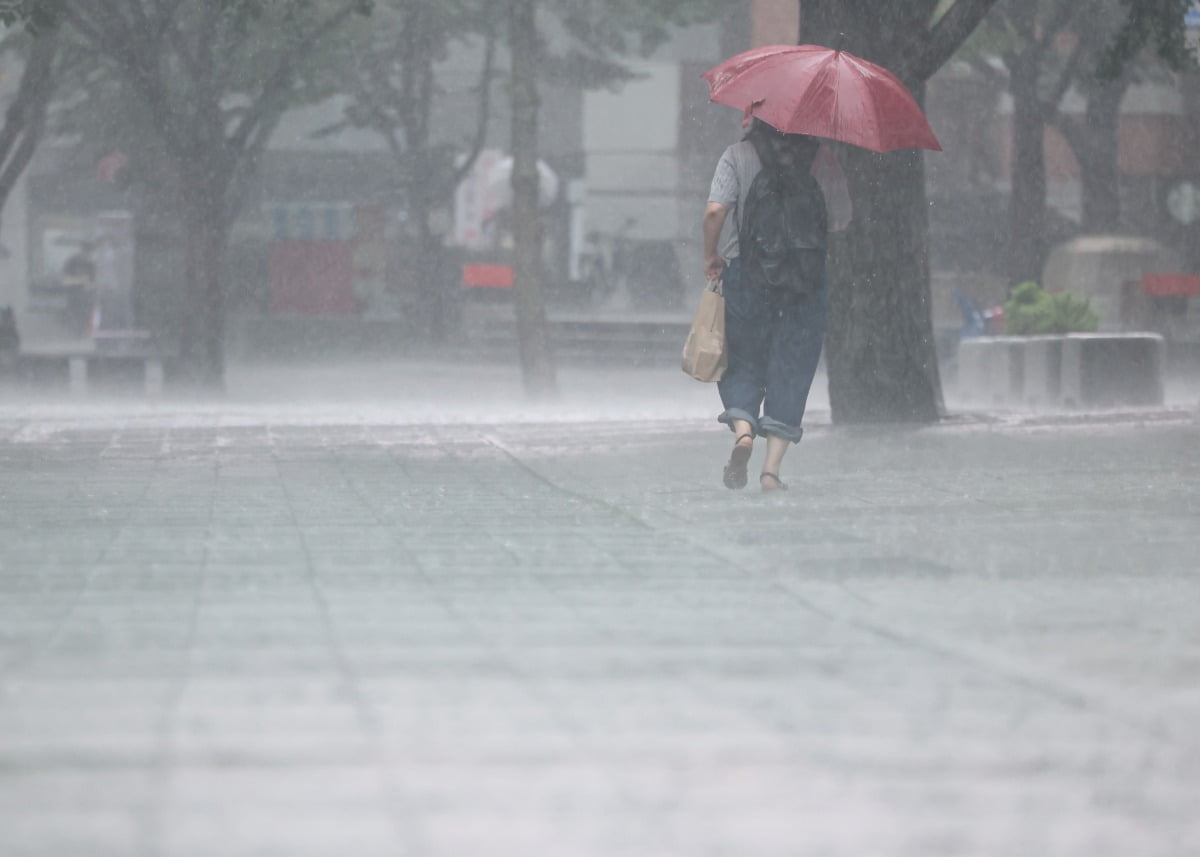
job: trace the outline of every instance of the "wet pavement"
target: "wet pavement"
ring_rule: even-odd
[[[731,437],[713,422],[712,390],[657,373],[567,374],[562,403],[525,408],[509,373],[424,368],[373,392],[365,380],[302,396],[268,373],[236,380],[225,404],[60,402],[0,405],[0,855],[362,855],[676,857],[833,855],[1171,857],[1200,853],[1200,425],[1195,408],[1108,414],[967,416],[930,428],[833,429],[817,400],[809,434],[783,465],[789,493],[729,492],[719,482]]]

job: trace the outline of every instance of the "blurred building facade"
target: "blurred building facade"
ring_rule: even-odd
[[[701,72],[723,58],[755,45],[794,42],[800,25],[796,0],[741,0],[719,21],[678,31],[652,55],[630,61],[631,78],[622,85],[589,90],[547,82],[543,83],[539,155],[555,178],[556,194],[547,203],[547,279],[551,301],[563,311],[687,314],[700,263],[700,218],[713,168],[723,148],[742,134],[738,112],[710,104]],[[343,118],[344,100],[336,98],[287,114],[275,132],[235,232],[231,250],[232,310],[248,315],[375,316],[403,315],[413,295],[413,248],[396,167],[381,137],[360,128],[320,134]],[[941,326],[958,323],[953,291],[964,284],[985,294],[1003,289],[1010,178],[1011,105],[1006,96],[963,64],[950,62],[929,82],[925,107],[946,151],[927,155],[936,313]],[[1199,99],[1194,79],[1131,88],[1123,106],[1120,128],[1124,229],[1178,246],[1187,265],[1198,267],[1196,231],[1200,218],[1200,172],[1193,164]],[[47,145],[6,206],[0,240],[10,253],[0,260],[0,305],[30,306],[29,284],[54,273],[48,230],[82,228],[106,213],[130,206],[115,182],[61,147]],[[135,230],[135,280],[142,284],[138,315],[153,322],[164,314],[179,263],[169,228],[149,216]],[[466,44],[446,59],[434,121],[439,139],[467,141],[477,121],[476,83],[479,46]],[[435,218],[438,232],[455,254],[442,287],[460,291],[464,265],[507,262],[502,216],[488,222],[490,245],[462,239],[462,214],[451,207]],[[1078,166],[1056,131],[1047,132],[1046,151],[1057,238],[1071,238],[1079,207]],[[486,191],[490,170],[509,153],[508,104],[498,83],[493,93],[482,169],[470,180]]]

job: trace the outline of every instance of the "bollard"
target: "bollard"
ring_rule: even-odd
[[[147,395],[154,396],[161,395],[163,389],[164,377],[163,363],[160,359],[150,358],[145,359],[144,374],[145,391]]]
[[[85,393],[87,388],[87,377],[88,373],[87,358],[82,356],[71,356],[68,362],[69,384],[69,390],[72,395],[81,395]]]

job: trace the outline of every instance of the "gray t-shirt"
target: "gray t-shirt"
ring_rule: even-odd
[[[727,147],[716,167],[707,201],[725,206],[728,213],[718,246],[720,255],[728,261],[739,256],[738,239],[738,226],[751,183],[761,168],[761,162],[751,142],[744,140]],[[829,216],[830,232],[846,228],[853,214],[844,175],[833,151],[822,144],[813,163],[812,172],[825,194]]]

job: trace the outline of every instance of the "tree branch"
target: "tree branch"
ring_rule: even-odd
[[[1048,97],[1041,101],[1042,120],[1049,122],[1055,114],[1060,112],[1061,101],[1076,80],[1083,53],[1082,45],[1077,44],[1073,50]]]
[[[1085,125],[1081,119],[1065,114],[1061,111],[1056,111],[1047,117],[1046,122],[1060,132],[1068,144],[1073,153],[1081,151],[1087,144],[1087,133]]]
[[[339,10],[311,29],[309,33],[288,47],[274,70],[262,83],[258,99],[246,110],[228,140],[229,149],[236,152],[241,151],[253,134],[255,127],[273,107],[274,103],[288,85],[293,74],[296,60],[304,55],[320,38],[338,27],[361,7],[361,0],[348,0]]]
[[[24,66],[16,92],[5,113],[5,121],[0,133],[0,158],[5,158],[28,123],[31,116],[39,107],[39,103],[46,95],[46,85],[49,81],[54,58],[58,48],[56,31],[33,39],[31,53]]]
[[[242,156],[234,166],[230,179],[230,184],[234,189],[232,197],[226,199],[223,215],[227,224],[232,224],[241,208],[251,184],[250,181],[242,180],[254,171],[263,152],[266,148],[282,111],[277,111],[273,117],[269,116],[258,124]]]
[[[972,56],[966,60],[972,69],[987,80],[990,84],[1002,87],[1006,87],[1009,79],[1008,75],[1003,73],[990,63],[981,58],[976,56]]]
[[[997,0],[957,0],[954,4],[933,26],[922,50],[907,63],[903,63],[897,73],[903,79],[924,83],[949,60],[980,23]]]
[[[480,100],[475,135],[467,155],[452,176],[452,186],[457,186],[470,172],[478,158],[485,144],[490,115],[491,95],[491,78],[494,71],[494,60],[496,44],[496,36],[494,28],[489,28],[485,49],[485,56],[479,84]]]
[[[0,208],[7,198],[32,157],[44,130],[47,107],[56,83],[55,61],[59,54],[60,41],[58,31],[52,30],[34,38],[31,54],[22,72],[16,94],[5,115],[5,121],[0,140]]]
[[[201,75],[198,57],[193,54],[182,29],[172,20],[167,26],[165,30],[168,39],[188,74],[193,80]],[[197,42],[201,49],[206,45],[206,41],[198,39]]]
[[[153,32],[135,30],[131,21],[124,16],[119,0],[92,0],[87,4],[68,4],[63,13],[75,30],[113,61],[130,86],[146,100],[152,112],[163,119],[160,128],[165,144],[177,154],[186,155],[194,144],[186,127],[186,117],[174,108],[160,73],[161,60],[158,52],[161,41],[156,27]]]

